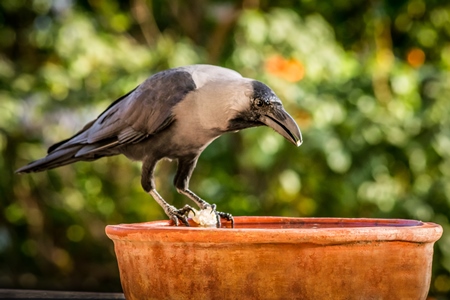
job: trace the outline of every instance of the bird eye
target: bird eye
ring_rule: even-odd
[[[256,106],[260,107],[263,106],[264,102],[260,99],[255,99],[255,102]]]

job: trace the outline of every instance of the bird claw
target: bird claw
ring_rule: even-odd
[[[233,214],[222,212],[216,211],[216,215],[220,217],[221,218],[227,219],[226,220],[231,222],[231,227],[234,228],[234,219],[232,215]]]
[[[175,226],[179,226],[179,221],[181,221],[185,226],[189,227],[188,216],[189,212],[193,212],[195,215],[195,212],[192,207],[188,206],[190,205],[185,205],[184,207],[180,209],[176,209],[175,207],[171,206],[167,209],[167,214],[173,222],[174,222]]]
[[[179,226],[181,221],[185,226],[189,227],[188,218],[191,212],[195,217],[197,211],[188,205],[185,205],[182,209],[177,209],[172,206],[168,206],[166,212],[170,219],[174,222],[175,226]],[[216,204],[207,204],[202,207],[202,210],[209,210],[211,214],[214,213],[216,220],[216,227],[219,228],[221,227],[221,217],[231,222],[231,227],[234,228],[234,221],[233,217],[230,213],[226,213],[222,212],[216,210]],[[196,218],[193,218],[197,223]],[[201,217],[201,212],[200,215]]]

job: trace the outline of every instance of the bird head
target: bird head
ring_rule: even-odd
[[[229,122],[228,129],[231,131],[238,130],[250,127],[265,125],[271,128],[295,145],[299,147],[302,143],[302,136],[298,126],[292,117],[284,109],[281,101],[271,89],[267,85],[255,80],[250,81],[251,86],[250,90],[246,93],[246,108],[237,112],[237,113]]]

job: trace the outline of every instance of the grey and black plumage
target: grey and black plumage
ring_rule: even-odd
[[[123,154],[131,159],[143,162],[141,181],[143,189],[159,203],[169,217],[178,225],[180,221],[187,225],[187,213],[191,210],[188,205],[179,210],[169,204],[156,192],[153,173],[157,162],[164,158],[178,160],[178,169],[173,183],[179,192],[187,196],[203,209],[212,206],[189,190],[189,181],[201,153],[210,143],[224,133],[264,125],[269,126],[298,147],[302,142],[301,133],[293,118],[285,111],[280,100],[268,86],[258,81],[243,77],[233,70],[209,65],[193,65],[171,69],[157,73],[149,78],[136,88],[113,103],[94,120],[85,125],[83,129],[70,138],[49,147],[47,156],[18,169],[17,173],[39,172],[79,161],[91,161],[102,157]],[[216,212],[219,227],[220,216],[233,220],[230,214]]]

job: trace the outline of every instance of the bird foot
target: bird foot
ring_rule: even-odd
[[[179,226],[179,222],[181,221],[185,226],[189,227],[188,216],[190,212],[194,212],[194,209],[188,205],[185,205],[184,207],[180,209],[176,209],[175,207],[171,206],[167,207],[166,212],[170,219],[174,222],[175,226]]]
[[[226,220],[231,222],[231,227],[234,228],[234,220],[233,216],[229,213],[222,212],[218,211],[216,211],[216,214],[219,218],[218,217],[220,223],[220,221],[220,217],[221,218],[225,219],[226,219]],[[220,227],[220,224],[219,222],[218,227]]]
[[[189,217],[195,222],[201,226],[208,227],[214,227],[221,228],[221,217],[231,222],[233,229],[234,225],[234,220],[231,214],[217,211],[215,203],[211,205],[206,203],[202,206],[200,211],[193,209],[193,211],[189,213]]]

